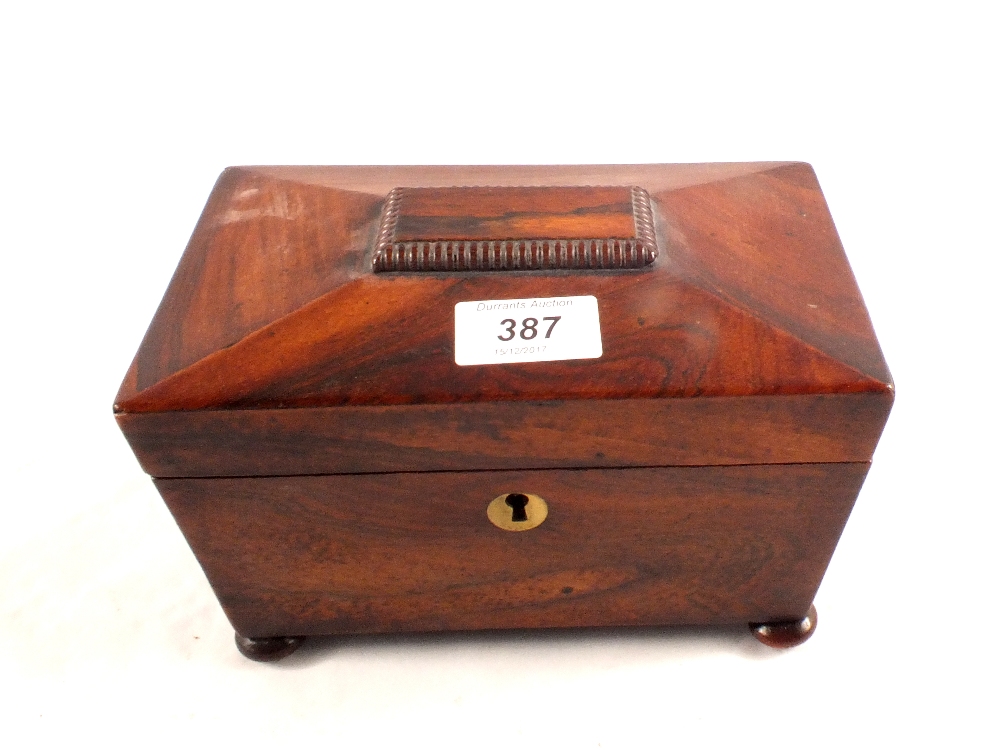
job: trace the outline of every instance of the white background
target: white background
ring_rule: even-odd
[[[84,746],[89,739],[107,747],[695,747],[996,746],[998,734],[997,469],[998,28],[985,3],[599,4],[492,4],[192,4],[10,3],[0,10],[0,274],[3,335],[0,503],[0,741],[10,747]],[[777,159],[809,160],[817,171],[896,381],[898,398],[869,477],[818,595],[818,634],[798,650],[770,653],[739,630],[368,638],[312,643],[280,665],[256,665],[236,655],[229,626],[180,534],[113,423],[110,403],[219,171],[232,164],[688,162]]]

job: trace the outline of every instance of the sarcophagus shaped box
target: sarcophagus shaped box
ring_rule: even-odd
[[[257,167],[228,169],[221,175],[115,402],[115,416],[144,469],[152,475],[237,632],[240,648],[255,659],[281,656],[309,634],[620,625],[753,623],[764,641],[789,644],[811,633],[813,599],[865,476],[894,397],[889,372],[813,171],[800,162],[750,164],[541,167]]]

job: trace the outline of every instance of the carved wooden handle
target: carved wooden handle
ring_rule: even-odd
[[[619,186],[609,187],[488,187],[394,188],[389,194],[383,209],[373,262],[375,272],[450,271],[508,271],[558,269],[607,269],[640,268],[655,261],[657,251],[650,199],[646,191],[638,187]]]

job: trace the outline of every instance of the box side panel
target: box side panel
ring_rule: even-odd
[[[866,394],[604,401],[511,402],[473,404],[120,414],[116,417],[145,471],[156,477],[250,476],[415,471],[636,466],[715,465],[869,461],[891,408],[892,394]]]
[[[799,618],[807,612],[865,476],[867,463],[815,465],[494,472],[462,472],[229,479],[161,479],[156,482],[238,633],[250,636],[621,625],[726,624]],[[521,533],[499,530],[488,521],[485,508],[492,498],[507,492],[537,493],[549,503],[549,516],[539,527]]]

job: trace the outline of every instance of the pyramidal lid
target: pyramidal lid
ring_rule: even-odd
[[[744,164],[542,167],[245,167],[228,169],[221,175],[117,397],[116,412],[143,412],[518,400],[668,398],[891,391],[891,379],[812,168],[802,163]],[[470,302],[579,297],[596,299],[600,342],[598,357],[464,366],[456,362],[456,304]],[[531,341],[520,333],[523,318],[515,321],[515,345]],[[501,345],[510,324],[494,332]]]

